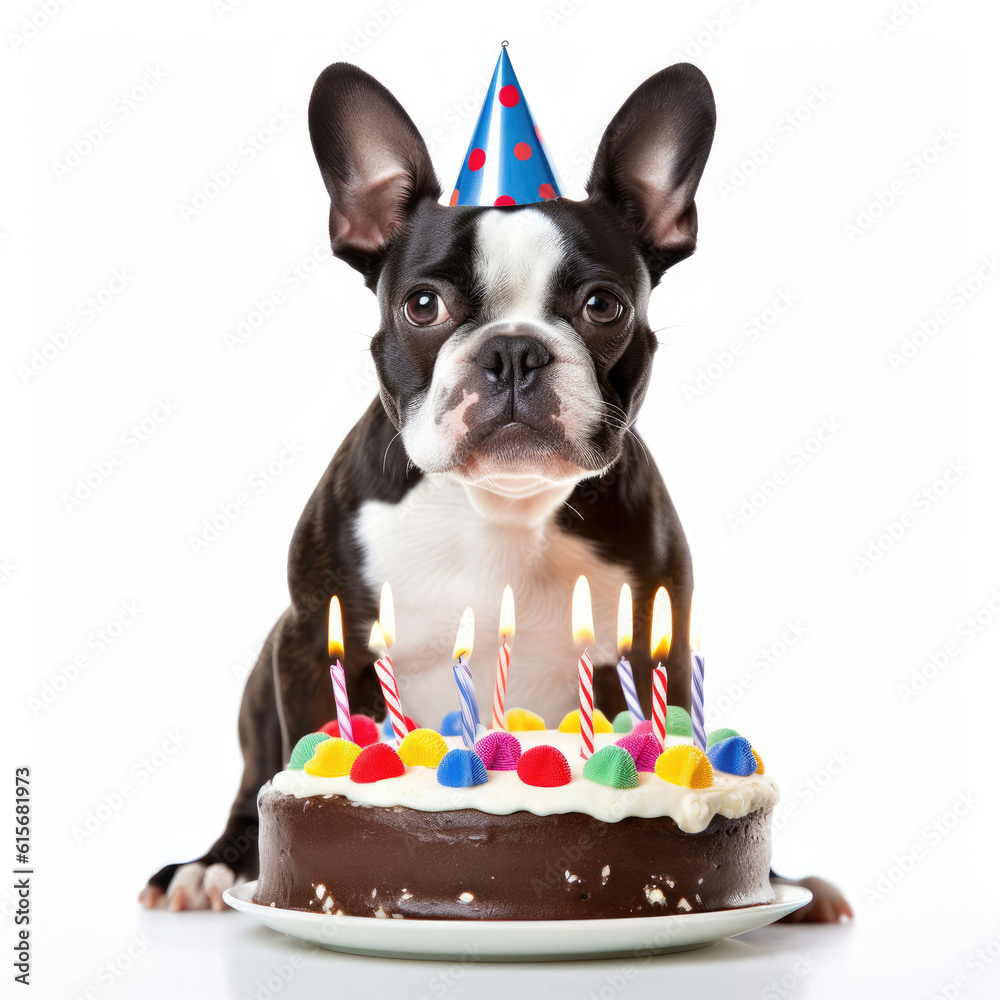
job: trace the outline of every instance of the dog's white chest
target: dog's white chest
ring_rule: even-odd
[[[508,684],[507,707],[525,707],[542,715],[549,727],[555,727],[564,713],[577,707],[577,654],[572,639],[571,608],[573,585],[580,574],[588,576],[593,597],[596,641],[590,652],[596,664],[615,662],[617,600],[622,583],[633,583],[624,567],[604,561],[589,543],[552,526],[496,525],[473,508],[463,486],[445,477],[426,477],[422,484],[398,505],[369,501],[359,510],[358,536],[365,553],[364,574],[375,591],[388,580],[394,596],[397,636],[392,655],[404,711],[423,725],[437,728],[443,715],[460,707],[452,669],[452,652],[459,620],[466,605],[473,608],[476,618],[475,645],[471,662],[482,722],[490,724],[497,658],[500,604],[504,585],[513,587],[517,625]]]

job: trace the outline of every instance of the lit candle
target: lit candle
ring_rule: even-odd
[[[667,670],[663,663],[669,655],[672,634],[671,621],[671,606],[669,596],[666,590],[660,586],[656,592],[653,603],[651,631],[651,657],[657,664],[653,671],[652,680],[652,710],[653,732],[662,748],[665,743],[667,716]]]
[[[692,594],[690,643],[692,652],[692,681],[691,700],[692,704],[691,719],[694,744],[704,752],[707,748],[704,718],[704,682],[705,660],[702,651],[700,615],[696,616],[696,608],[700,613],[700,601],[696,604]]]
[[[369,645],[370,649],[380,654],[374,665],[395,736],[397,746],[402,742],[408,731],[402,709],[392,662],[388,654],[388,641],[378,621],[373,624]]]
[[[340,735],[344,739],[350,742],[354,742],[345,674],[340,658],[344,655],[342,612],[338,597],[332,596],[329,607],[328,632],[328,648],[331,661],[330,670],[336,706],[336,712]]]
[[[500,647],[498,655],[497,670],[493,704],[493,715],[491,727],[495,730],[506,730],[505,713],[505,701],[511,654],[509,640],[514,640],[515,624],[513,594],[510,586],[506,586],[502,596],[499,631]]]
[[[593,664],[588,652],[588,646],[594,642],[594,634],[591,597],[589,584],[585,576],[580,576],[574,587],[572,610],[573,636],[577,648],[582,648],[578,666],[579,670],[579,707],[581,742],[581,756],[587,760],[594,754],[594,737],[593,714],[594,707],[593,688]]]
[[[463,613],[456,637],[453,655],[455,662],[453,667],[460,700],[463,742],[468,749],[474,749],[479,722],[478,706],[472,679],[471,669],[467,661],[471,654],[473,647],[475,625],[472,607],[467,607]]]
[[[634,727],[644,720],[644,714],[640,704],[635,686],[631,664],[626,657],[631,650],[633,621],[631,592],[628,584],[623,584],[620,594],[617,630],[617,643],[620,659],[617,665],[617,671],[630,716]]]

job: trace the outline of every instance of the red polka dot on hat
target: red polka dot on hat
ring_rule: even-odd
[[[483,149],[477,147],[470,152],[468,162],[469,170],[474,171],[481,169],[485,162],[486,154]]]
[[[518,142],[514,147],[513,151],[516,158],[523,161],[531,158],[532,154],[531,146],[525,142]]]
[[[538,193],[542,199],[553,199],[557,197],[556,193],[552,185],[547,183],[544,183],[539,186]]]
[[[459,191],[457,187],[453,191],[449,201],[449,206],[456,206],[459,198]]]
[[[544,143],[544,140],[539,128],[536,124],[534,128],[536,137],[540,143]]]
[[[517,87],[511,84],[507,84],[500,89],[498,96],[500,103],[505,107],[513,107],[517,105],[520,99],[520,95]]]
[[[502,206],[515,205],[516,201],[511,197],[507,195],[501,195],[495,200],[494,205],[497,206]]]

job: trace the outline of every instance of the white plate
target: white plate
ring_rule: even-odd
[[[784,884],[775,884],[775,902],[742,908],[655,917],[580,920],[522,921],[385,919],[339,916],[265,906],[250,901],[257,886],[255,880],[224,891],[223,898],[233,908],[247,913],[272,929],[331,950],[372,956],[418,959],[513,961],[541,961],[620,956],[634,956],[696,949],[768,924],[805,905],[812,897],[808,889]]]

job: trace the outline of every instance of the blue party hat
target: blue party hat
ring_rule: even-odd
[[[449,203],[455,205],[497,206],[530,204],[559,197],[561,192],[557,175],[512,66],[504,43],[466,156]]]

